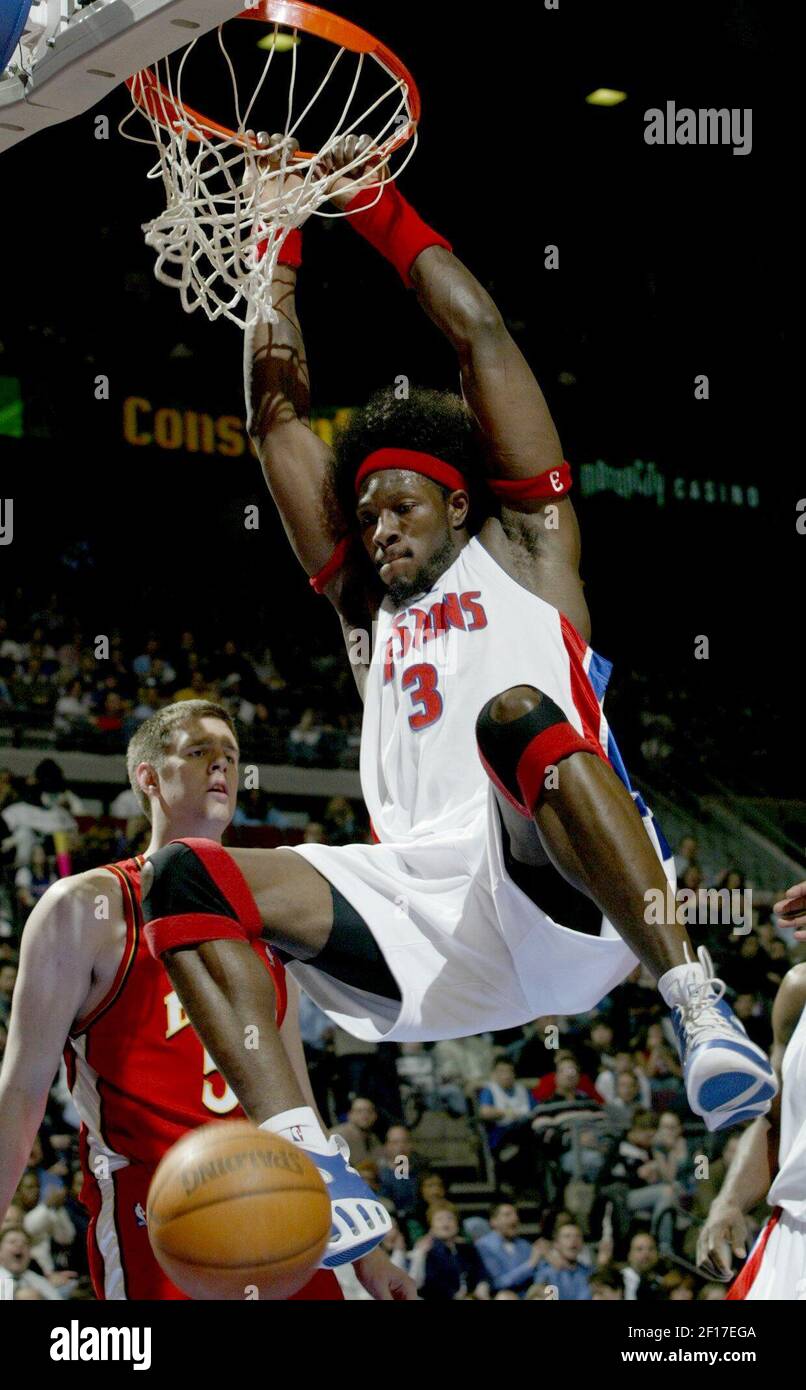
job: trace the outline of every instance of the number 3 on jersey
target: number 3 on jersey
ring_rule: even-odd
[[[423,708],[408,716],[408,721],[411,728],[417,732],[437,722],[443,711],[443,699],[437,688],[438,672],[432,663],[420,663],[407,668],[402,677],[402,688],[410,693],[414,705],[420,704]]]

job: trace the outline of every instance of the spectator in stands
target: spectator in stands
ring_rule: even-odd
[[[601,1104],[603,1100],[590,1077],[582,1075],[575,1054],[567,1049],[560,1049],[555,1054],[554,1071],[542,1077],[533,1090],[532,1095],[538,1104],[547,1102],[583,1100],[589,1099]]]
[[[409,1243],[413,1244],[428,1231],[428,1212],[434,1205],[442,1203],[446,1200],[446,1191],[444,1181],[438,1173],[426,1171],[420,1175],[418,1187],[417,1201],[413,1214],[403,1222]]]
[[[433,1049],[438,1078],[441,1083],[460,1086],[467,1092],[486,1079],[492,1071],[494,1048],[491,1033],[486,1033],[463,1039],[438,1042]]]
[[[121,742],[120,737],[126,712],[126,707],[119,694],[115,691],[108,691],[104,698],[101,710],[97,717],[97,725],[99,732],[106,736],[111,745],[113,741],[118,746]]]
[[[616,1051],[614,1045],[615,1034],[612,1024],[606,1018],[600,1017],[594,1019],[590,1026],[587,1036],[583,1036],[577,1049],[579,1062],[583,1077],[595,1079],[602,1071],[615,1071]],[[596,1091],[595,1082],[591,1082],[592,1087]]]
[[[417,1209],[419,1180],[423,1172],[423,1162],[419,1155],[413,1151],[411,1133],[406,1126],[395,1124],[388,1128],[383,1148],[376,1156],[380,1179],[380,1193],[390,1200],[399,1218],[404,1220],[413,1215]]]
[[[0,1280],[11,1280],[14,1288],[14,1297],[24,1290],[35,1293],[44,1300],[59,1301],[61,1296],[56,1287],[42,1275],[34,1272],[30,1267],[32,1257],[30,1240],[24,1229],[12,1227],[0,1234]]]
[[[52,758],[45,758],[35,768],[35,778],[40,794],[40,804],[47,809],[63,808],[74,818],[85,814],[85,805],[83,800],[67,786],[62,768]]]
[[[32,850],[30,865],[21,867],[16,871],[15,880],[18,904],[25,915],[34,907],[36,903],[56,880],[57,876],[49,861],[42,845],[35,845]]]
[[[476,1249],[484,1265],[491,1288],[495,1291],[510,1289],[522,1296],[534,1280],[536,1267],[544,1258],[549,1247],[547,1242],[541,1239],[531,1243],[520,1234],[520,1217],[514,1204],[503,1202],[495,1205],[490,1212],[489,1222],[491,1229],[476,1242]]]
[[[592,1296],[590,1285],[592,1267],[579,1259],[584,1247],[583,1233],[575,1222],[567,1221],[558,1224],[552,1245],[546,1257],[539,1262],[535,1270],[534,1282],[557,1287],[559,1301],[590,1301]]]
[[[234,639],[230,638],[226,640],[213,659],[212,672],[223,687],[232,676],[236,677],[247,697],[259,684],[256,672],[250,661],[243,655]]]
[[[325,809],[323,821],[328,838],[328,843],[332,845],[346,845],[356,841],[358,833],[358,822],[353,808],[350,802],[344,796],[335,796],[330,799]]]
[[[450,1083],[442,1084],[438,1081],[436,1061],[432,1050],[427,1048],[423,1042],[402,1042],[396,1064],[397,1075],[400,1081],[404,1105],[412,1110],[412,1122],[415,1123],[423,1109],[438,1110],[444,1109],[457,1118],[467,1114],[467,1102],[463,1089]]]
[[[448,1301],[467,1298],[490,1299],[490,1290],[483,1265],[474,1247],[459,1237],[459,1223],[456,1208],[447,1202],[430,1209],[428,1234],[418,1241],[411,1257],[410,1271],[424,1301]]]
[[[382,1143],[375,1130],[378,1120],[377,1110],[372,1100],[358,1095],[353,1101],[346,1121],[336,1126],[334,1132],[343,1135],[349,1145],[353,1164],[374,1158],[382,1149]]]
[[[672,1270],[660,1278],[660,1284],[663,1296],[669,1301],[693,1301],[695,1297],[696,1282],[693,1276],[676,1270]]]
[[[233,826],[265,826],[268,822],[268,799],[265,793],[258,788],[253,788],[244,793],[239,800],[232,822]]]
[[[156,683],[157,687],[163,694],[167,695],[171,687],[175,685],[176,680],[175,671],[170,664],[159,657],[155,657],[151,663],[150,670],[146,675],[146,680],[153,679]],[[214,687],[210,685],[209,692],[212,697]]]
[[[156,634],[151,634],[146,643],[143,653],[136,657],[132,664],[132,669],[141,684],[150,676],[155,676],[159,684],[171,684],[176,680],[176,674],[174,668],[164,661],[161,656],[161,644],[159,638]]]
[[[29,1169],[23,1174],[15,1196],[15,1203],[23,1210],[23,1226],[31,1241],[32,1256],[44,1274],[51,1275],[56,1267],[51,1243],[68,1248],[74,1243],[76,1235],[75,1228],[65,1210],[66,1192],[64,1188],[51,1188],[43,1199],[40,1193],[40,1184],[35,1170]]]
[[[592,1301],[615,1301],[624,1299],[624,1287],[622,1277],[618,1270],[610,1265],[606,1265],[592,1273],[589,1281]]]
[[[28,1162],[28,1169],[33,1170],[38,1178],[40,1193],[40,1200],[44,1200],[53,1190],[64,1191],[68,1170],[64,1158],[60,1155],[54,1155],[43,1129],[35,1136]]]
[[[688,1144],[685,1137],[680,1116],[674,1112],[666,1111],[659,1116],[657,1129],[653,1146],[653,1157],[661,1180],[681,1187],[688,1180],[691,1163]]]
[[[67,686],[65,692],[57,701],[54,714],[54,728],[57,733],[68,736],[82,736],[92,731],[96,726],[96,721],[91,711],[89,695],[84,691],[82,680],[75,678]]]
[[[699,865],[691,864],[685,870],[681,878],[679,886],[698,894],[704,885],[704,875]],[[694,925],[700,916],[700,909],[698,905],[695,916],[689,916],[688,925]]]
[[[309,766],[316,765],[318,761],[318,752],[326,729],[314,708],[308,707],[304,711],[298,723],[289,734],[287,752],[291,764]]]
[[[55,684],[43,673],[41,660],[37,656],[32,656],[18,667],[9,684],[12,698],[18,706],[44,715],[55,705],[56,689]]]
[[[328,843],[324,825],[319,822],[314,821],[310,821],[303,832],[303,843],[324,844]]]
[[[606,1111],[608,1119],[617,1127],[626,1128],[639,1108],[646,1109],[651,1107],[651,1089],[648,1079],[630,1065],[621,1064],[615,1073],[610,1072],[602,1073],[597,1079],[597,1087],[606,1100]],[[628,1062],[632,1062],[628,1054],[624,1054]]]
[[[528,1181],[534,1178],[536,1170],[535,1138],[531,1126],[532,1114],[537,1104],[523,1082],[517,1080],[514,1065],[506,1056],[500,1055],[494,1061],[492,1074],[478,1095],[479,1115],[486,1128],[491,1153],[510,1177]]]
[[[727,1286],[714,1283],[707,1283],[702,1287],[697,1296],[697,1301],[724,1301],[727,1295]]]
[[[174,703],[196,699],[210,699],[212,688],[202,670],[198,669],[192,672],[189,684],[185,687],[174,692],[171,698]]]
[[[663,1292],[659,1277],[656,1272],[659,1256],[654,1236],[648,1232],[639,1232],[634,1234],[630,1242],[627,1260],[621,1272],[625,1299],[629,1301],[657,1301],[662,1298]]]
[[[683,876],[688,868],[692,866],[699,866],[699,849],[697,841],[690,833],[682,837],[677,852],[674,857],[674,862],[678,880],[682,880]]]
[[[738,993],[754,993],[760,982],[760,977],[766,974],[770,957],[756,932],[752,932],[734,944],[739,947],[728,955],[725,962],[725,976],[728,986]]]
[[[267,743],[275,739],[277,732],[276,721],[271,714],[267,703],[263,700],[256,700],[254,707],[254,714],[249,726],[249,737],[252,742],[259,743]]]
[[[657,1119],[649,1112],[639,1110],[625,1136],[613,1138],[603,1166],[600,1201],[613,1203],[613,1225],[616,1242],[620,1247],[628,1233],[633,1214],[641,1214],[650,1218],[653,1236],[657,1236],[662,1250],[671,1253],[675,1233],[678,1190],[674,1183],[663,1178],[662,1167],[653,1155],[657,1133]]]

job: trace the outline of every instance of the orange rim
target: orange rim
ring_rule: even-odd
[[[301,0],[260,0],[255,7],[240,12],[235,18],[278,24],[314,35],[353,52],[371,54],[398,80],[406,85],[410,118],[389,147],[389,155],[408,140],[419,122],[421,106],[418,88],[410,72],[391,50],[366,31],[349,21]],[[179,107],[151,68],[145,68],[125,80],[135,105],[145,110],[167,130],[189,122],[188,139],[197,141],[201,139],[192,126],[248,147],[259,149],[256,143],[188,106]],[[309,160],[317,157],[314,152],[300,151],[294,157],[299,160]]]

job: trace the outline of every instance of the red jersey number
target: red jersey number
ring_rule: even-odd
[[[402,679],[402,688],[410,693],[413,703],[422,705],[422,709],[409,716],[409,725],[413,730],[418,731],[431,725],[439,719],[443,711],[443,699],[437,688],[438,672],[432,663],[421,663],[410,667],[404,673]]]

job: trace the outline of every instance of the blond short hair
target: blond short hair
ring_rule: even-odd
[[[165,706],[143,722],[128,744],[126,758],[129,783],[147,819],[151,820],[149,800],[137,782],[136,773],[137,768],[143,761],[157,768],[162,765],[176,731],[197,719],[208,717],[218,718],[226,724],[237,741],[237,735],[232,717],[224,707],[208,700],[199,699],[185,701]]]

